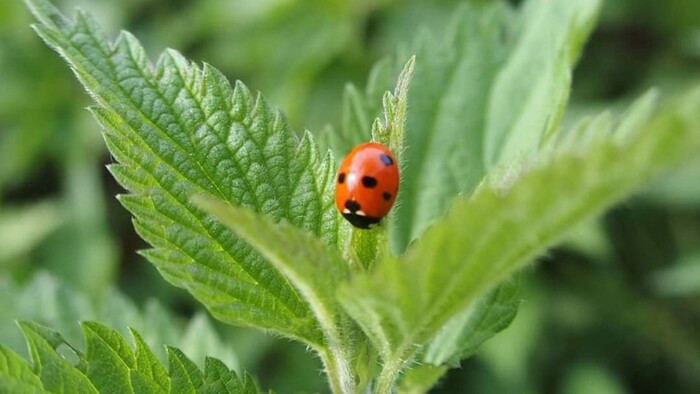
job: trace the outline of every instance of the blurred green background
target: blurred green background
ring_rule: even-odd
[[[128,214],[113,197],[122,191],[104,168],[112,160],[106,152],[97,126],[84,108],[92,103],[63,63],[28,27],[33,21],[20,0],[0,1],[0,341],[20,350],[23,346],[11,321],[29,318],[50,324],[58,320],[100,318],[118,325],[137,325],[127,317],[153,322],[154,310],[166,316],[153,335],[180,347],[184,337],[162,331],[213,332],[231,353],[221,357],[259,377],[262,387],[282,393],[327,391],[318,363],[302,346],[243,329],[223,327],[212,322],[188,323],[192,316],[203,319],[199,306],[184,292],[169,286],[136,251],[147,246],[134,233]],[[470,392],[643,393],[700,392],[700,157],[599,218],[581,226],[528,273],[521,310],[513,325],[447,376],[434,391],[438,393]],[[285,111],[294,129],[319,131],[340,125],[343,88],[348,81],[362,87],[373,64],[412,39],[419,27],[440,32],[460,1],[392,0],[54,0],[66,13],[78,6],[90,11],[111,34],[125,28],[139,37],[152,57],[166,47],[176,48],[195,61],[212,63],[231,79],[241,79]],[[599,23],[575,72],[572,97],[565,123],[592,111],[621,108],[653,85],[668,96],[699,80],[700,72],[700,0],[610,0],[605,3]],[[76,304],[72,314],[58,312],[56,293]],[[135,312],[116,318],[112,315],[127,309]]]

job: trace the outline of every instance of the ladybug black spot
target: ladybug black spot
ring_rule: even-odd
[[[383,163],[387,166],[393,165],[394,162],[392,158],[387,155],[383,153],[381,153],[379,157],[382,162]]]
[[[344,207],[350,211],[350,212],[354,213],[361,209],[361,206],[356,201],[348,200],[347,200],[344,205],[346,206]]]
[[[373,188],[377,186],[378,183],[376,178],[369,176],[364,176],[362,179],[362,183],[365,187],[369,188]]]
[[[390,200],[392,196],[391,193],[387,192],[383,192],[382,194],[382,198],[386,201],[388,201]]]
[[[343,216],[355,227],[362,229],[369,229],[377,225],[381,220],[381,218],[378,218],[366,216],[362,216],[354,214],[353,213],[349,214],[344,213]]]
[[[338,180],[337,180],[340,184],[344,183],[345,179],[345,173],[340,173],[338,176]]]

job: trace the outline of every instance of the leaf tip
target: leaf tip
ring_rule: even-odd
[[[37,18],[41,24],[56,30],[60,30],[70,25],[69,21],[51,2],[44,0],[24,0],[25,4],[33,15]]]
[[[232,98],[232,116],[236,119],[241,120],[245,119],[247,115],[251,108],[253,100],[252,94],[248,87],[240,80],[236,80],[234,84],[234,88]]]

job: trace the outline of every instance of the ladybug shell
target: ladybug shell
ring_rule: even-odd
[[[390,210],[395,201],[399,184],[399,173],[398,166],[394,157],[387,147],[378,143],[369,142],[355,146],[342,161],[336,177],[336,185],[335,198],[336,206],[340,213],[355,227],[366,229],[376,225]]]

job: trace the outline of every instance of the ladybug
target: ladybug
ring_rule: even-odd
[[[336,179],[335,200],[337,209],[353,226],[363,229],[367,229],[377,225],[390,210],[395,201],[399,184],[399,170],[395,158],[387,147],[379,143],[370,142],[356,145],[343,160],[339,168]]]

